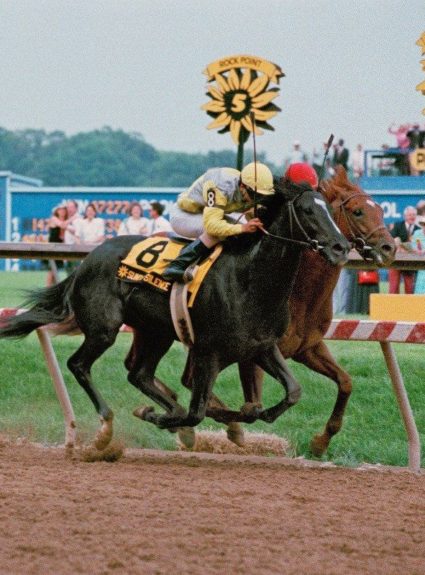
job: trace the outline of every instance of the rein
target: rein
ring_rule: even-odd
[[[294,199],[288,202],[290,236],[293,236],[293,221],[297,224],[298,228],[302,233],[306,239],[305,241],[301,240],[297,240],[292,237],[285,237],[274,234],[263,228],[260,229],[268,238],[283,242],[292,243],[312,250],[316,252],[319,252],[324,249],[324,246],[320,245],[318,241],[310,238],[300,222],[295,210],[294,202],[300,195],[299,193]]]
[[[350,216],[345,207],[345,204],[354,197],[363,196],[360,192],[355,192],[339,203],[335,209],[339,209],[340,211],[337,223],[338,227],[340,227],[340,220],[343,215],[351,237],[350,238],[352,245],[362,256],[366,261],[372,259],[369,255],[374,248],[366,242],[377,232],[385,229],[385,225],[378,226],[366,235],[364,235],[355,223],[350,220]]]

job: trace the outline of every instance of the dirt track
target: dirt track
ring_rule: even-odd
[[[38,448],[31,445],[18,446],[5,442],[0,448],[0,573],[9,575],[134,574],[196,574],[315,575],[353,574],[420,575],[425,574],[425,474],[415,475],[405,472],[309,467],[298,461],[230,456],[178,454],[131,451],[117,463],[90,463],[66,459],[63,450]]]

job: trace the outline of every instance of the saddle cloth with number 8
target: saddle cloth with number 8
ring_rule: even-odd
[[[182,239],[176,238],[168,239],[170,238],[150,237],[134,245],[126,257],[122,260],[117,272],[117,277],[122,281],[134,283],[145,283],[163,292],[167,293],[171,291],[172,282],[166,280],[161,276],[172,260],[178,256],[182,248],[186,246],[188,242]],[[200,286],[207,273],[222,251],[222,245],[219,243],[209,257],[200,264],[193,280],[188,285],[190,295],[188,306],[192,306]]]

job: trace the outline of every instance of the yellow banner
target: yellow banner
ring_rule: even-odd
[[[425,171],[425,148],[419,148],[410,154],[410,161],[412,165],[416,170],[421,171]]]
[[[224,57],[208,65],[207,68],[202,72],[208,77],[208,81],[212,81],[216,75],[234,68],[249,68],[263,73],[273,82],[277,84],[279,83],[279,79],[285,75],[279,66],[271,62],[255,56],[245,55],[234,55],[232,56]]]

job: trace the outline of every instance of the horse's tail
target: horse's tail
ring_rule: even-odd
[[[0,338],[22,338],[26,336],[36,329],[45,325],[50,324],[66,323],[70,325],[73,314],[72,308],[69,297],[72,290],[74,280],[75,272],[58,284],[51,287],[33,290],[28,291],[28,296],[26,300],[23,304],[23,307],[29,307],[28,311],[0,320]],[[68,329],[65,331],[72,331]]]

